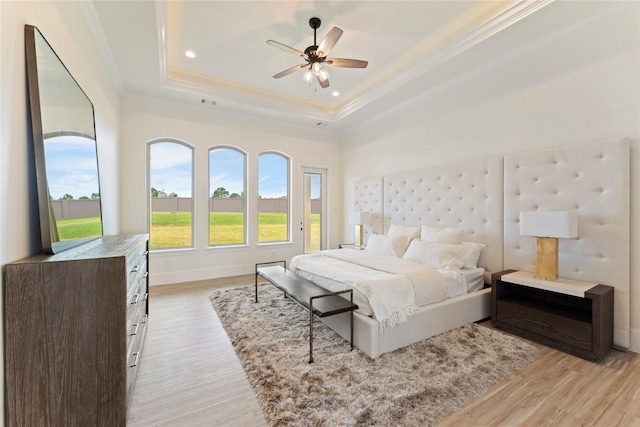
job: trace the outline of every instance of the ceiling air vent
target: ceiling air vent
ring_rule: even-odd
[[[202,98],[200,102],[204,105],[209,105],[214,106],[216,105],[216,101],[210,100],[203,98]]]

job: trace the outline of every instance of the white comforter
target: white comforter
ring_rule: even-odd
[[[366,315],[373,315],[381,324],[382,330],[406,322],[417,307],[429,304],[466,293],[464,282],[455,274],[445,274],[425,265],[395,257],[370,254],[362,251],[338,249],[297,256],[292,259],[290,267],[295,273],[331,291],[336,291],[350,288],[354,289],[354,302],[360,306],[358,311]]]

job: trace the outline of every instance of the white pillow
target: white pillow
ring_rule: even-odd
[[[435,227],[427,225],[422,225],[420,239],[426,241],[443,243],[452,244],[461,244],[462,240],[463,228],[455,228],[449,227],[443,228]]]
[[[410,237],[401,235],[394,236],[371,234],[368,239],[367,245],[365,247],[365,252],[374,254],[392,256],[400,258],[404,255],[410,241]]]
[[[387,233],[388,236],[393,236],[400,235],[409,237],[411,239],[419,238],[421,231],[420,227],[404,226],[400,225],[392,224],[389,229]]]
[[[437,269],[456,270],[461,269],[464,265],[463,257],[468,257],[468,253],[473,249],[469,246],[446,244],[445,243],[431,242],[416,239],[411,242],[403,257],[405,259],[424,264],[433,268]]]
[[[472,250],[467,259],[464,259],[464,268],[476,268],[483,249],[487,246],[482,243],[472,242],[468,242],[462,241],[462,245],[472,248]]]

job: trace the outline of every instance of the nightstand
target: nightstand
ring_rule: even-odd
[[[350,249],[359,250],[363,250],[366,248],[363,246],[359,246],[354,243],[343,243],[339,244],[339,249]]]
[[[583,358],[594,361],[601,360],[613,346],[613,287],[604,285],[567,279],[545,280],[534,277],[534,273],[512,270],[492,274],[492,324],[501,329]]]

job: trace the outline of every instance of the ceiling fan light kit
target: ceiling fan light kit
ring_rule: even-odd
[[[273,40],[267,40],[267,44],[304,59],[306,63],[294,66],[273,76],[273,78],[277,79],[303,69],[307,69],[303,77],[304,81],[311,82],[314,76],[322,88],[329,88],[329,74],[326,70],[323,65],[347,68],[366,68],[369,62],[361,60],[337,58],[328,59],[327,55],[335,45],[340,38],[343,32],[340,28],[334,27],[330,30],[326,37],[318,45],[316,41],[316,33],[321,24],[321,19],[314,17],[309,20],[309,25],[314,31],[314,44],[306,48],[304,52],[298,50]]]

